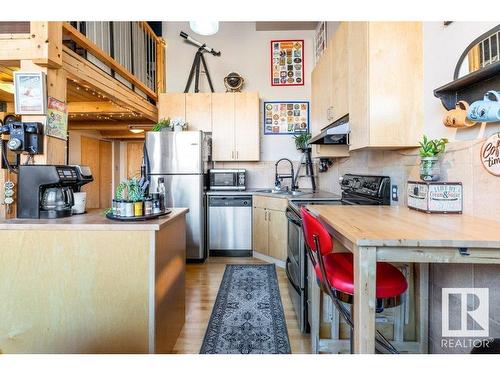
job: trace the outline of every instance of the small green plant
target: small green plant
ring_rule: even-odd
[[[300,150],[304,150],[309,148],[309,144],[308,143],[311,138],[311,134],[309,133],[302,133],[304,134],[296,135],[294,136],[295,144],[297,149]]]
[[[435,157],[440,154],[444,153],[446,145],[449,141],[445,138],[430,140],[425,134],[422,140],[423,141],[419,142],[420,146],[419,153],[421,157]]]
[[[128,199],[135,202],[142,201],[144,197],[143,191],[140,187],[139,182],[140,181],[135,178],[131,178],[133,179],[128,180],[127,184],[128,186]]]
[[[128,186],[126,182],[121,182],[117,187],[115,191],[115,199],[117,200],[121,200],[125,199],[125,194],[127,190],[127,186]]]
[[[165,118],[161,120],[156,124],[155,124],[151,130],[151,131],[156,132],[162,131],[162,130],[167,128],[171,128],[171,122],[170,118]]]

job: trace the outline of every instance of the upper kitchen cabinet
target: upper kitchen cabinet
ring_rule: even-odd
[[[211,93],[187,93],[185,96],[185,120],[188,124],[188,130],[199,130],[207,132],[212,132],[211,109]]]
[[[158,99],[158,117],[160,120],[168,118],[172,118],[179,117],[184,119],[186,115],[186,95],[183,93],[160,93]]]
[[[212,131],[211,112],[211,93],[165,93],[159,95],[159,103],[158,105],[159,119],[180,117],[188,123],[188,130],[199,130],[207,132]]]
[[[349,70],[348,79],[348,96],[349,120],[351,128],[350,141],[350,150],[366,148],[382,148],[393,149],[417,146],[422,130],[423,117],[422,108],[423,85],[422,44],[422,26],[420,22],[348,22],[347,65]]]
[[[348,27],[347,23],[343,22],[338,27],[329,42],[328,47],[317,63],[312,73],[311,112],[311,132],[314,137],[325,127],[349,112],[348,93],[348,67],[347,63],[348,54],[347,50],[348,36]],[[313,145],[313,157],[341,157],[349,155],[349,149],[347,145]]]
[[[212,93],[212,159],[215,161],[260,161],[259,106],[259,97],[257,92],[246,92],[242,93]]]

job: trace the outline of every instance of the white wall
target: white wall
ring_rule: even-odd
[[[454,129],[446,128],[442,123],[442,118],[446,112],[440,101],[433,94],[433,90],[453,80],[454,70],[460,56],[471,42],[485,32],[496,26],[499,22],[454,22],[448,26],[444,26],[442,22],[424,22],[423,27],[424,51],[424,95],[423,99],[424,109],[424,133],[434,137],[446,137],[452,140],[470,140],[483,137],[500,131],[500,123],[480,127],[476,126],[468,129]]]
[[[311,83],[310,77],[314,62],[313,51],[313,45],[314,31],[255,31],[255,22],[221,22],[219,32],[212,36],[200,36],[191,31],[188,22],[163,22],[163,34],[167,42],[167,92],[183,92],[197,48],[187,42],[178,35],[181,30],[201,42],[207,43],[208,47],[221,51],[221,57],[215,57],[205,52],[207,64],[216,92],[225,92],[223,81],[224,77],[231,71],[235,71],[241,74],[245,80],[244,91],[256,91],[260,93],[262,112],[262,102],[268,100],[310,100]],[[274,39],[296,39],[304,39],[305,46],[305,85],[293,87],[272,87],[270,80],[271,69],[270,62],[270,41]],[[261,161],[275,161],[283,156],[295,160],[300,159],[300,154],[296,151],[292,136],[274,135],[263,135],[262,115],[261,120]],[[201,79],[200,91],[208,92],[209,88],[204,75]],[[191,87],[191,92],[194,91],[194,82]]]

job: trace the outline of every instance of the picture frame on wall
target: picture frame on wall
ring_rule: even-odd
[[[308,133],[309,131],[310,108],[309,101],[265,101],[263,113],[264,135],[294,135]]]
[[[18,71],[14,73],[14,91],[15,113],[18,115],[45,115],[47,112],[46,74],[43,72],[22,72]]]
[[[272,40],[270,45],[271,51],[271,86],[304,86],[304,40],[296,39],[291,40]]]

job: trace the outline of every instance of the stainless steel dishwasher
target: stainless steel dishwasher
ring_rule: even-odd
[[[208,235],[209,253],[213,256],[252,256],[252,195],[217,195],[208,197]]]

